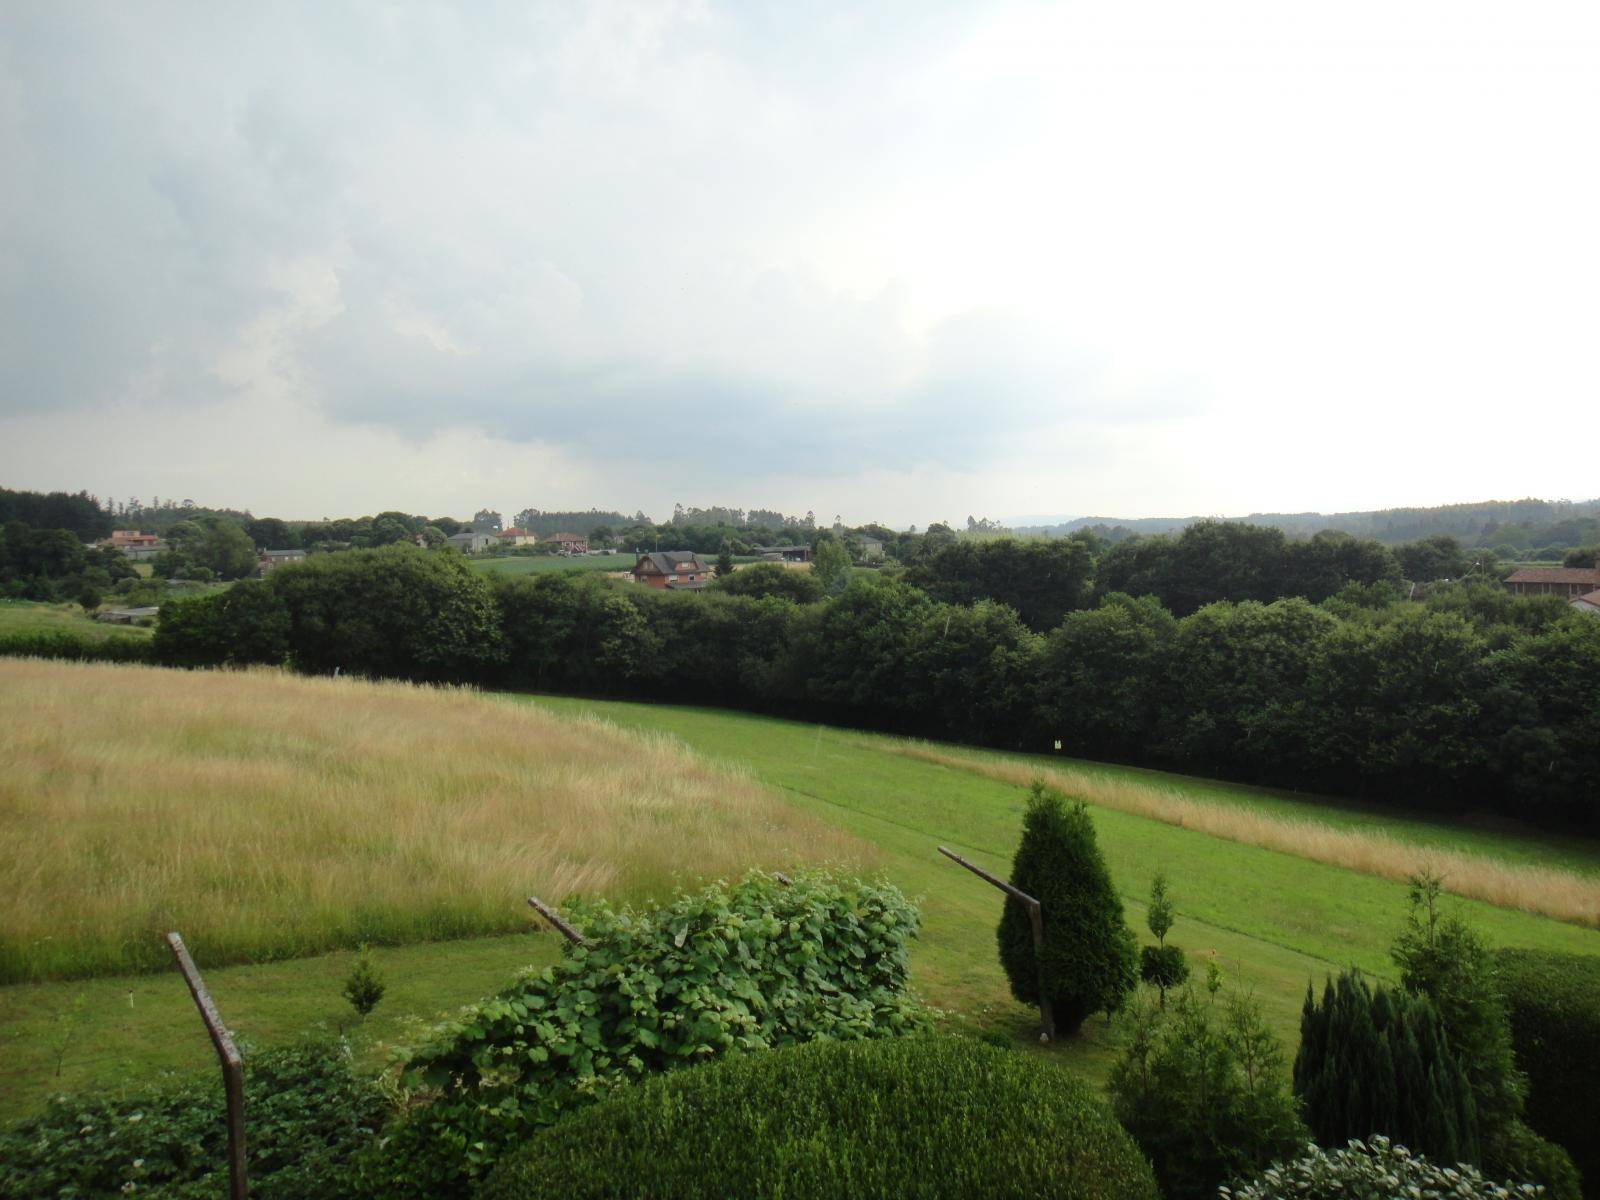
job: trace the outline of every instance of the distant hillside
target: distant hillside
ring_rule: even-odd
[[[1339,530],[1392,544],[1440,534],[1451,535],[1470,545],[1495,545],[1503,542],[1517,547],[1576,546],[1600,542],[1600,498],[1580,502],[1527,499],[1508,501],[1495,500],[1440,506],[1337,513],[1259,513],[1219,519],[1280,528],[1292,535],[1308,536],[1322,530]],[[1205,517],[1136,518],[1080,517],[1049,524],[1009,522],[1017,532],[1063,536],[1084,528],[1117,541],[1128,536],[1173,533]]]

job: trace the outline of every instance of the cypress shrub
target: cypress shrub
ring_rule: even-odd
[[[1061,793],[1037,781],[1031,787],[1021,842],[1012,863],[1011,883],[1040,901],[1044,933],[1043,956],[1035,951],[1030,918],[1021,905],[1007,899],[998,930],[999,954],[1014,996],[1023,1003],[1039,1003],[1041,983],[1050,996],[1059,1033],[1070,1036],[1092,1012],[1118,1010],[1136,985],[1138,968],[1137,946],[1100,851],[1086,804],[1068,802]]]
[[[781,1195],[786,1200],[854,1200],[858,1197],[969,1198],[1035,1196],[1105,1200],[1156,1200],[1156,1182],[1132,1141],[1083,1082],[1041,1057],[1004,1050],[968,1038],[923,1036],[882,1042],[821,1042],[738,1057],[659,1078],[629,1089],[546,1130],[502,1162],[477,1193],[478,1200],[579,1200],[633,1195],[698,1200]]]
[[[1444,1163],[1480,1161],[1478,1122],[1470,1085],[1458,1060],[1449,1048],[1438,1013],[1425,996],[1371,987],[1354,969],[1327,983],[1319,1004],[1309,984],[1302,1014],[1301,1041],[1293,1069],[1294,1088],[1316,1141],[1328,1147],[1380,1133]]]
[[[1514,1052],[1529,1084],[1525,1118],[1533,1130],[1565,1147],[1583,1176],[1583,1195],[1600,1198],[1600,1141],[1594,1114],[1600,1091],[1600,957],[1519,949],[1503,949],[1496,954],[1498,985],[1507,1007]]]

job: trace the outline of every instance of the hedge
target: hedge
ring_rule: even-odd
[[[581,1200],[586,1197],[651,1196],[686,1200],[776,1196],[789,1200],[843,1200],[869,1196],[977,1198],[1031,1196],[1109,1200],[1152,1200],[1159,1195],[1152,1172],[1130,1139],[1084,1082],[1036,1055],[1001,1049],[966,1038],[927,1036],[872,1042],[815,1042],[799,1047],[749,1054],[653,1080],[556,1125],[504,1160],[478,1193],[479,1200]]]
[[[1530,1127],[1567,1149],[1583,1177],[1583,1195],[1600,1198],[1600,1141],[1595,1114],[1600,1098],[1600,956],[1505,948],[1497,953],[1498,982],[1507,1004],[1517,1063],[1528,1076],[1529,1092],[1524,1119]]]
[[[117,634],[100,640],[69,631],[45,632],[0,634],[0,656],[71,660],[78,661],[146,662],[153,661],[152,645],[148,639]]]

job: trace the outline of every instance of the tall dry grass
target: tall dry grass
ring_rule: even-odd
[[[1558,868],[1503,862],[1478,854],[1413,844],[1379,832],[1339,829],[1312,819],[1287,818],[1238,806],[1197,800],[1174,789],[1111,779],[1078,771],[966,756],[917,742],[896,742],[882,747],[903,756],[962,770],[1007,783],[1028,787],[1036,778],[1088,803],[1182,827],[1216,837],[1392,880],[1405,881],[1422,869],[1443,877],[1445,889],[1457,895],[1589,927],[1600,927],[1600,880]]]
[[[821,861],[863,861],[869,848],[791,809],[748,777],[707,766],[674,741],[494,703],[468,691],[297,677],[275,672],[215,673],[5,658],[0,672],[0,981],[145,970],[168,962],[159,934],[177,927],[203,963],[253,961],[302,955],[365,941],[391,944],[528,928],[527,895],[557,900],[573,892],[639,898],[702,877]]]

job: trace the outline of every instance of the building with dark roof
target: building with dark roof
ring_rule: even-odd
[[[691,551],[646,552],[639,555],[632,574],[635,582],[662,589],[683,590],[701,590],[710,582],[711,572],[697,554]]]
[[[1504,584],[1513,595],[1555,595],[1576,598],[1600,588],[1600,568],[1529,568],[1518,570],[1506,578]]]

